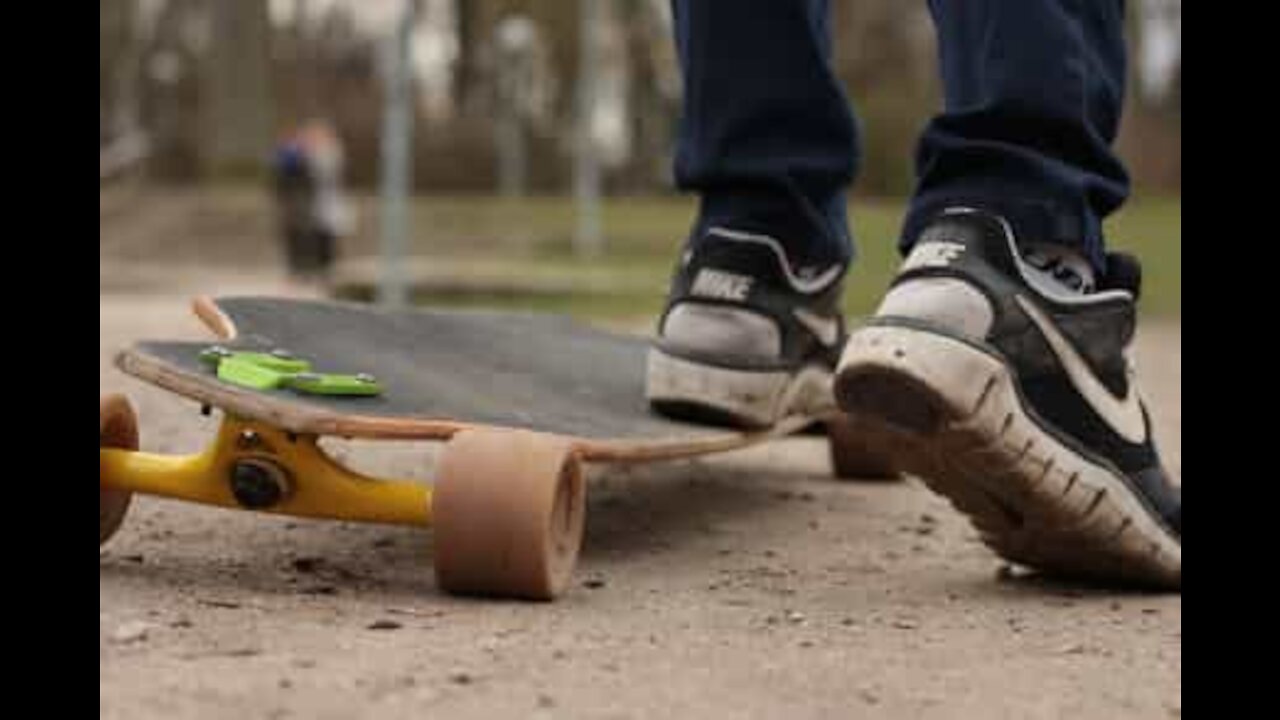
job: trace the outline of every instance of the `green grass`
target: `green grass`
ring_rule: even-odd
[[[601,318],[648,317],[660,311],[666,284],[679,245],[687,230],[695,206],[689,198],[619,198],[606,201],[603,218],[607,250],[597,259],[578,259],[573,252],[574,206],[568,198],[537,198],[509,201],[478,197],[422,197],[413,204],[414,252],[422,257],[502,259],[515,275],[525,271],[566,278],[597,276],[620,279],[614,292],[575,292],[570,289],[531,293],[487,288],[471,292],[418,290],[414,295],[418,303],[445,306],[475,306],[553,311]],[[1113,248],[1137,254],[1144,263],[1144,290],[1141,307],[1146,315],[1169,317],[1180,314],[1180,198],[1142,198],[1132,202],[1108,223],[1107,231]],[[859,256],[847,283],[845,306],[851,317],[871,314],[897,268],[896,239],[905,205],[902,200],[853,198],[850,208]],[[342,294],[351,297],[369,296],[369,287],[347,287]],[[376,206],[367,201],[364,217],[376,217]]]
[[[1106,228],[1112,249],[1133,253],[1143,262],[1143,290],[1140,306],[1145,314],[1161,317],[1175,317],[1180,315],[1181,303],[1181,205],[1180,198],[1141,200],[1127,207],[1107,224]]]

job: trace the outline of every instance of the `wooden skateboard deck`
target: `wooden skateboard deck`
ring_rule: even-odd
[[[821,417],[790,417],[767,431],[746,432],[684,423],[651,413],[643,393],[648,340],[593,328],[561,316],[470,311],[390,311],[359,304],[256,297],[196,298],[192,309],[218,339],[210,342],[142,341],[118,354],[117,365],[127,373],[171,391],[245,419],[261,421],[292,433],[385,439],[447,439],[465,428],[527,429],[570,439],[583,460],[612,461],[662,460],[729,450],[800,431]],[[319,372],[366,373],[375,376],[385,391],[374,397],[332,397],[300,394],[289,389],[257,390],[223,382],[199,357],[214,342],[233,351],[269,351],[282,349],[310,361]]]
[[[688,424],[651,413],[644,394],[648,340],[599,330],[557,316],[482,312],[387,311],[357,304],[247,297],[195,300],[193,310],[215,337],[207,342],[142,341],[116,355],[124,372],[224,412],[218,433],[207,449],[192,455],[165,455],[140,451],[137,419],[126,397],[110,394],[100,400],[100,546],[117,531],[135,493],[223,507],[338,520],[431,526],[438,586],[453,593],[551,600],[566,589],[582,543],[586,502],[585,461],[633,462],[663,460],[726,451],[794,433],[818,421],[826,422],[833,470],[839,477],[883,477],[854,424],[838,415],[789,417],[766,431],[746,432]],[[434,463],[432,483],[365,476],[337,461],[320,446],[321,436],[449,440]]]

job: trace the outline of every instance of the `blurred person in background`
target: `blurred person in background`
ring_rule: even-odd
[[[352,211],[342,185],[343,151],[341,141],[329,123],[314,119],[301,126],[277,146],[273,164],[286,264],[292,278],[302,281],[322,281],[327,278],[337,257],[337,242],[352,231]]]

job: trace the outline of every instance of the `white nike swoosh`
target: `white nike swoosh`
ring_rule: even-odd
[[[1143,444],[1147,438],[1146,424],[1140,401],[1133,382],[1129,383],[1125,397],[1117,398],[1094,374],[1086,362],[1046,315],[1033,303],[1019,294],[1015,299],[1040,331],[1065,370],[1072,384],[1094,411],[1124,439],[1135,444]]]
[[[832,346],[839,340],[839,323],[836,319],[820,317],[803,308],[794,308],[793,313],[796,318],[819,339],[821,343],[827,346]]]

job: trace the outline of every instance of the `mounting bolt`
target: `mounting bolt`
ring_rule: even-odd
[[[243,450],[251,450],[263,447],[264,443],[260,435],[256,431],[250,430],[245,430],[240,432],[236,442],[237,448]]]

